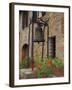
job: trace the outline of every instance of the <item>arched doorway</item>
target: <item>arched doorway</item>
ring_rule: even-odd
[[[22,48],[22,60],[29,58],[28,57],[28,51],[29,45],[28,44],[24,44]]]
[[[28,67],[29,69],[29,58],[28,57],[29,53],[28,55],[29,51],[29,45],[28,44],[24,44],[22,48],[22,61],[26,63],[24,63],[27,69]]]

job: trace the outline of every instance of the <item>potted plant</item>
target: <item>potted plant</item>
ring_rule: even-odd
[[[64,76],[64,65],[62,61],[57,58],[56,57],[53,61],[53,67],[54,65],[53,70],[54,75],[58,77],[63,76]]]
[[[51,66],[52,62],[49,60],[50,61],[46,60],[38,60],[40,61],[36,62],[36,70],[34,72],[34,76],[35,74],[36,78],[41,78],[52,77],[53,76],[52,65]]]

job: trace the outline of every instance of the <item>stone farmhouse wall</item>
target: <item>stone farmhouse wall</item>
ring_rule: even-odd
[[[56,57],[62,60],[64,60],[64,14],[63,13],[51,12],[47,12],[44,17],[42,17],[43,20],[47,20],[49,17],[48,25],[49,23],[49,36],[48,37],[50,37],[55,36],[56,38],[56,52],[55,50],[56,54]],[[21,60],[21,56],[22,48],[24,44],[28,44],[28,40],[29,30],[29,26],[25,28],[24,29],[23,31],[21,27],[22,23],[21,20],[22,22],[22,15],[20,15],[19,20],[19,30],[20,28],[19,37],[19,50],[20,54],[19,52],[20,62]],[[42,54],[42,43],[34,43],[34,49],[33,53],[34,55],[34,59],[41,58]],[[44,58],[47,58],[47,29],[48,30],[46,26],[44,36],[45,41],[44,46]],[[32,39],[32,23],[30,26],[30,38],[29,53],[29,57],[31,57],[31,53]],[[30,18],[32,14],[30,11],[28,18],[30,19],[29,16]]]

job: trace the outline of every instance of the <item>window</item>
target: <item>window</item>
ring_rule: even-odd
[[[28,26],[28,11],[22,11],[22,29],[23,29]]]
[[[37,19],[37,11],[33,11],[32,21],[35,22]]]
[[[44,16],[46,13],[47,12],[42,12],[42,16]]]

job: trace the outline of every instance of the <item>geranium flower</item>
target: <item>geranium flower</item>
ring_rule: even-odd
[[[38,67],[39,71],[41,68],[42,64],[39,64]]]
[[[50,67],[52,66],[52,61],[50,60],[48,60],[47,66]]]

